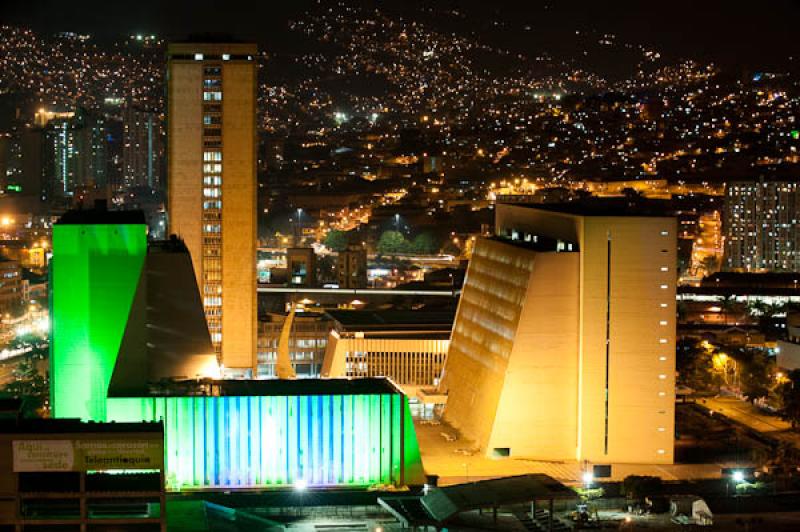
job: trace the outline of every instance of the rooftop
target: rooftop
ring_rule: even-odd
[[[388,329],[399,330],[436,330],[445,329],[449,332],[453,324],[455,313],[451,310],[439,310],[435,311],[419,310],[414,311],[392,310],[375,311],[371,310],[330,310],[326,313],[345,330],[384,330]]]
[[[337,395],[378,395],[403,393],[387,378],[346,379],[328,379],[316,378],[314,379],[294,379],[238,380],[196,380],[166,381],[151,385],[149,396],[153,397],[172,396],[184,397],[189,396],[282,396]],[[114,397],[125,397],[129,395],[115,393]]]
[[[579,249],[577,243],[571,242],[560,242],[556,239],[549,238],[545,236],[536,235],[536,239],[531,235],[529,240],[525,240],[524,234],[521,238],[513,239],[509,236],[497,235],[486,239],[537,252],[577,252]],[[569,248],[567,244],[573,245]]]
[[[163,422],[118,423],[114,422],[109,423],[89,422],[83,422],[78,419],[52,419],[24,418],[22,419],[0,419],[0,434],[53,434],[76,433],[163,433]]]
[[[104,208],[89,209],[71,210],[62,215],[56,223],[56,225],[146,225],[144,213],[138,210],[116,211],[110,211]]]
[[[422,498],[422,504],[437,521],[441,522],[458,512],[501,505],[512,505],[542,499],[578,499],[576,492],[548,475],[542,474],[529,474],[454,485],[434,490]]]
[[[731,295],[796,296],[800,294],[800,273],[786,272],[753,273],[748,272],[718,272],[702,280],[701,286],[680,286],[678,290],[679,294],[693,294],[727,296]]]
[[[564,203],[544,204],[530,204],[508,203],[502,204],[520,207],[579,216],[604,217],[671,217],[668,201],[660,200],[637,200],[634,204],[626,198],[592,198],[587,200]]]
[[[574,491],[555,479],[545,474],[527,474],[453,485],[442,488],[434,488],[425,496],[381,497],[379,503],[403,523],[414,526],[445,522],[464,512],[481,508],[500,507],[528,503],[534,500],[577,499],[578,495]]]

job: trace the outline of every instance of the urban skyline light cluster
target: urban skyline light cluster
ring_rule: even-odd
[[[790,507],[800,484],[800,79],[794,55],[781,48],[752,61],[767,42],[782,42],[782,21],[752,31],[762,40],[739,63],[704,42],[742,24],[738,9],[714,15],[694,54],[658,29],[668,20],[686,32],[708,16],[707,5],[677,18],[674,5],[656,22],[651,7],[630,7],[609,23],[612,6],[587,23],[593,8],[571,13],[564,5],[397,4],[390,0],[381,4],[317,1],[275,7],[271,35],[253,38],[243,17],[240,31],[226,32],[237,6],[217,7],[212,32],[195,32],[198,13],[192,12],[169,35],[143,29],[52,32],[14,7],[13,24],[0,25],[0,477],[0,530],[56,529],[227,530],[239,523],[259,523],[270,529],[335,527],[383,532],[416,529],[556,530],[607,527],[669,530],[681,525],[781,530],[800,528],[800,514]],[[176,14],[165,4],[154,29]],[[641,37],[646,20],[654,21],[652,36]]]

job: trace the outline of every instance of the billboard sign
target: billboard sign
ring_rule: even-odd
[[[87,471],[92,470],[138,470],[161,469],[163,462],[163,444],[158,440],[133,439],[129,440],[51,440],[42,439],[38,440],[13,440],[13,472]]]

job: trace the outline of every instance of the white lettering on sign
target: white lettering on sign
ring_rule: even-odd
[[[75,455],[73,442],[69,440],[14,440],[13,445],[13,472],[20,472],[73,471],[75,466],[74,461]]]

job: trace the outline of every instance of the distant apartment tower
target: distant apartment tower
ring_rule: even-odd
[[[622,214],[624,208],[609,209],[602,206],[532,206],[497,204],[495,238],[478,238],[469,266],[452,333],[440,392],[448,394],[444,417],[489,454],[549,460],[586,460],[596,463],[672,463],[673,457],[675,382],[676,219],[643,213]]]
[[[256,366],[256,194],[256,44],[187,42],[168,45],[168,214],[170,231],[183,239],[190,252],[201,292],[212,341],[224,366],[232,374],[246,375]]]
[[[726,188],[723,223],[725,236],[725,267],[729,270],[754,271],[800,271],[800,231],[797,226],[800,215],[800,194],[797,183],[786,181],[775,181],[762,178],[757,180],[734,182],[729,183]]]
[[[161,188],[161,163],[163,152],[162,133],[163,129],[159,115],[154,112],[145,110],[129,104],[124,112],[122,152],[123,164],[123,182],[125,186],[147,186],[154,189]]]
[[[360,246],[349,246],[346,250],[340,251],[337,258],[336,269],[339,288],[367,288],[367,258],[366,249]]]

